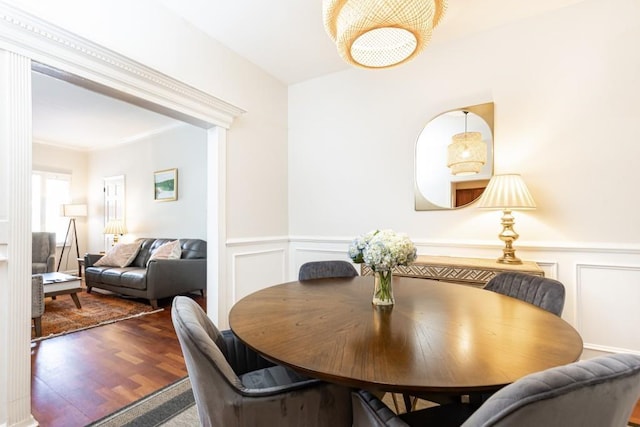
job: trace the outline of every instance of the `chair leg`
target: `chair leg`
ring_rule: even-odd
[[[156,299],[150,299],[150,304],[154,310],[157,309],[158,309],[158,300]]]
[[[42,328],[41,317],[38,317],[33,319],[35,328],[35,337],[41,337],[42,335]]]
[[[403,395],[403,399],[405,404],[406,411],[407,413],[411,412],[414,405],[412,404],[411,400],[411,396],[408,394],[404,393]]]

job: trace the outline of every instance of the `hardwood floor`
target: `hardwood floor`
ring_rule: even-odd
[[[84,426],[113,412],[187,375],[181,350],[171,322],[170,311],[171,300],[159,301],[164,310],[160,312],[58,337],[51,338],[32,344],[32,414],[42,427],[57,426]],[[205,302],[203,297],[193,295],[194,299],[204,308]]]
[[[67,427],[84,426],[113,412],[187,375],[183,357],[170,317],[170,300],[160,301],[163,311],[145,316],[45,340],[32,345],[32,413],[42,427],[62,426]],[[640,425],[640,401],[636,406],[630,421]],[[194,299],[202,306],[206,305],[203,297],[193,295]]]

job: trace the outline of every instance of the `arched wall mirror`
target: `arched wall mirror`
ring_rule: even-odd
[[[455,209],[469,205],[480,197],[493,174],[494,103],[486,103],[448,111],[437,116],[428,122],[417,139],[415,154],[415,207],[416,211],[429,210],[444,210]],[[478,146],[486,157],[476,164],[478,168],[477,172],[461,173],[450,165],[454,162],[453,158],[455,149],[450,148],[454,136],[465,138],[457,155],[462,158],[470,155],[465,145],[468,137],[476,137]],[[470,135],[475,132],[480,134]]]

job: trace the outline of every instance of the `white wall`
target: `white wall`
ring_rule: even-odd
[[[33,142],[33,157],[32,162],[34,170],[57,172],[62,172],[71,174],[71,203],[87,203],[87,192],[88,172],[87,168],[88,154],[86,152],[64,148],[43,143]],[[87,252],[87,218],[76,218],[76,225],[78,236],[78,245],[81,257]],[[79,268],[76,259],[75,248],[73,245],[65,249],[64,260],[60,267],[60,271],[75,271]],[[62,248],[58,247],[56,253],[56,267],[60,257]]]
[[[640,204],[637,196],[637,163],[640,153],[636,133],[640,94],[640,51],[630,48],[629,41],[640,39],[640,4],[636,0],[588,1],[547,14],[442,45],[432,45],[415,61],[394,69],[374,71],[354,69],[294,85],[289,88],[289,221],[292,238],[290,275],[305,257],[341,256],[350,238],[374,228],[391,228],[408,233],[419,245],[419,253],[487,257],[498,257],[501,245],[498,239],[500,213],[470,207],[455,211],[416,212],[413,208],[414,150],[417,137],[430,118],[450,109],[491,101],[495,102],[495,173],[521,172],[539,207],[535,211],[515,213],[519,256],[541,262],[550,276],[562,279],[568,291],[564,317],[579,327],[589,345],[610,349],[629,349],[640,352],[640,344],[624,337],[636,332],[628,327],[630,318],[617,314],[627,308],[621,301],[640,301],[637,272],[640,267],[640,227],[635,226]],[[609,325],[609,337],[594,327],[598,322]],[[617,296],[608,299],[597,297],[613,291]]]
[[[205,130],[185,124],[161,133],[109,149],[90,152],[88,162],[89,175],[86,189],[90,205],[89,222],[89,247],[91,252],[104,250],[103,221],[104,203],[102,190],[104,177],[125,175],[125,212],[126,222],[129,233],[125,236],[128,241],[140,237],[197,238],[206,240],[207,228],[206,220],[207,168],[207,136]],[[178,200],[169,202],[156,202],[153,197],[153,171],[178,168]]]
[[[287,87],[251,63],[187,24],[153,0],[117,0],[106,2],[99,0],[62,0],[54,2],[44,2],[37,0],[9,0],[20,8],[50,22],[242,108],[248,112],[236,120],[228,133],[227,168],[227,235],[232,238],[252,238],[256,236],[286,236],[288,226],[287,207]]]
[[[428,49],[414,62],[386,71],[366,71],[353,69],[290,87],[290,230],[292,234],[349,235],[375,227],[390,227],[407,230],[417,237],[455,239],[488,239],[487,229],[478,224],[494,225],[495,216],[470,208],[457,212],[415,212],[412,208],[414,145],[425,122],[442,110],[487,101],[495,101],[495,172],[521,172],[541,208],[530,214],[517,216],[523,241],[570,241],[639,243],[640,227],[620,228],[635,221],[640,201],[631,195],[635,188],[635,167],[640,147],[631,137],[637,128],[640,88],[636,81],[640,63],[640,53],[630,50],[626,41],[640,37],[640,4],[633,0],[618,0],[610,2],[589,1],[531,20]],[[612,221],[607,206],[625,205],[616,212],[616,221]]]

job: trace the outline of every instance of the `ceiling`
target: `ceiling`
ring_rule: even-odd
[[[285,84],[292,84],[350,68],[340,58],[322,23],[321,0],[281,0],[275,1],[253,0],[238,1],[218,0],[159,0],[168,10],[266,71]],[[33,72],[33,140],[83,150],[96,149],[128,142],[184,124],[175,120],[38,73]],[[441,24],[434,32],[431,45],[442,43],[576,3],[583,0],[449,0],[447,12]]]

